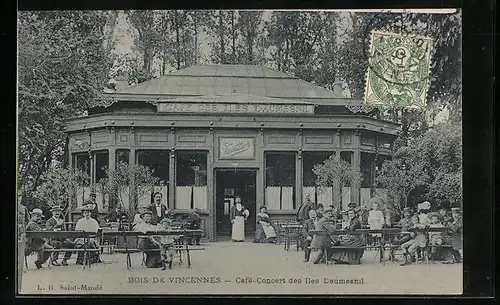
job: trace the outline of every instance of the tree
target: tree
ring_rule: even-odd
[[[61,206],[63,210],[63,216],[65,219],[69,212],[70,211],[74,210],[76,202],[77,189],[86,185],[90,182],[90,177],[83,171],[57,167],[59,168],[51,168],[45,173],[43,178],[44,182],[38,186],[34,196],[42,202],[51,207],[55,205]]]
[[[437,203],[446,201],[455,206],[461,205],[462,197],[462,129],[460,125],[448,124],[441,124],[426,132],[421,136],[411,141],[409,145],[401,147],[397,150],[392,160],[385,161],[382,165],[381,173],[376,177],[376,186],[387,189],[388,196],[396,205],[402,208],[408,205],[408,197],[412,191],[418,188],[423,192],[422,196],[431,202]]]
[[[92,106],[94,100],[99,97],[108,78],[108,73],[111,63],[110,49],[112,45],[108,37],[110,24],[115,21],[112,13],[101,11],[23,11],[18,14],[19,45],[18,86],[19,165],[19,188],[24,204],[31,201],[33,193],[43,181],[43,174],[57,161],[64,162],[68,155],[68,148],[66,135],[63,130],[65,119],[82,113],[84,109]]]
[[[327,15],[323,13],[311,12],[287,12],[273,12],[271,16],[271,20],[265,23],[265,27],[267,31],[267,39],[272,51],[271,54],[272,61],[278,70],[292,74],[307,81],[312,81],[314,78],[314,71],[318,68],[317,62],[318,48],[321,42],[325,37],[325,20]]]
[[[262,23],[262,11],[239,11],[239,17],[237,23],[237,27],[241,37],[239,44],[239,62],[245,64],[257,64],[257,59],[255,54],[259,36],[259,28]]]
[[[332,155],[327,159],[323,163],[317,164],[313,167],[313,173],[317,176],[316,181],[316,185],[320,187],[330,187],[339,183],[341,188],[343,187],[360,185],[362,180],[362,174],[359,168],[356,168],[348,162],[341,159],[340,155]]]
[[[141,187],[146,185],[151,186],[159,185],[159,178],[153,176],[154,170],[139,164],[130,165],[121,161],[113,171],[106,169],[106,178],[101,179],[100,183],[102,184],[104,192],[109,194],[119,205],[124,206],[124,200],[127,199],[132,203],[130,212],[135,213],[137,206],[137,200],[143,197],[150,192],[145,188]]]
[[[158,18],[155,17],[155,11],[149,10],[136,10],[132,11],[127,11],[127,16],[130,22],[138,32],[138,35],[135,40],[135,45],[139,50],[143,58],[142,69],[145,73],[152,73],[152,63],[158,48],[159,38],[160,36],[158,32]]]
[[[219,10],[215,11],[207,11],[206,17],[204,21],[205,27],[210,35],[214,36],[214,41],[211,41],[209,44],[211,51],[210,57],[212,62],[216,64],[226,64],[230,63],[230,54],[227,54],[228,45],[232,39],[230,35],[233,29],[231,29],[231,22],[235,23],[234,22],[235,17],[234,12],[227,11],[223,10]]]

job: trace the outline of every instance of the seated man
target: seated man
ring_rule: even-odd
[[[451,251],[452,260],[448,259],[449,255],[446,255],[447,259],[446,263],[462,263],[462,258],[459,250],[462,249],[462,220],[460,208],[455,207],[451,209],[452,211],[452,219],[445,226],[450,229],[450,234],[446,235],[444,239],[445,243],[452,246]]]
[[[309,210],[308,219],[304,221],[304,224],[302,230],[302,235],[304,239],[303,245],[304,255],[305,253],[304,262],[308,262],[310,258],[311,250],[310,246],[312,240],[314,236],[311,231],[315,229],[315,225],[317,221],[317,215],[315,210]]]
[[[38,252],[37,253],[37,258],[35,262],[37,269],[40,269],[45,262],[47,261],[50,256],[50,252],[44,252],[43,249],[53,249],[53,247],[47,243],[46,239],[40,238],[33,238],[28,241],[26,249],[25,254],[29,254],[34,251]],[[39,224],[43,216],[43,213],[41,209],[36,208],[31,211],[31,218],[26,228],[26,231],[42,231],[42,230]]]
[[[138,236],[138,249],[144,251],[146,258],[146,268],[157,268],[162,267],[161,256],[160,252],[152,251],[147,250],[160,249],[160,243],[153,238],[153,236]],[[152,212],[149,210],[145,210],[141,215],[143,221],[139,223],[134,227],[134,231],[145,233],[153,231],[153,232],[157,231],[157,226],[152,224],[151,225]]]
[[[426,225],[419,223],[419,219],[418,215],[413,215],[411,219],[413,225],[410,229],[411,240],[404,243],[401,246],[404,251],[405,258],[405,262],[400,265],[405,266],[411,264],[415,261],[415,255],[418,248],[422,249],[426,248],[427,244],[427,234],[424,230],[428,227]]]
[[[323,234],[315,234],[311,242],[311,247],[315,252],[313,263],[316,264],[322,262],[325,256],[327,260],[331,257],[332,253],[329,249],[330,249],[331,245],[337,243],[337,239],[335,235],[327,235],[333,233],[337,230],[335,228],[331,223],[333,215],[333,210],[329,208],[323,211],[323,217],[316,222],[315,227],[315,231],[320,231],[325,233]]]
[[[97,221],[90,216],[95,207],[91,204],[87,204],[81,208],[83,217],[76,222],[75,231],[79,231],[97,233],[100,227]],[[85,240],[82,238],[76,238],[74,242],[76,248],[80,249],[85,247],[88,249],[98,249],[99,246],[96,238],[89,238]],[[91,263],[95,263],[100,262],[99,253],[95,252],[88,252],[87,262]],[[76,263],[80,265],[84,265],[84,253],[79,251]]]
[[[199,209],[195,208],[192,212],[187,215],[186,220],[186,229],[195,230],[199,230],[201,226],[201,219],[199,213]],[[193,238],[195,244],[198,245],[200,244],[200,240],[201,236],[200,235],[196,235],[193,237],[189,236],[188,238],[187,236],[187,241],[191,246],[193,243]]]
[[[121,205],[116,205],[115,209],[111,211],[105,216],[104,220],[107,222],[120,222],[124,220],[126,221],[128,218],[128,216],[126,212],[122,211],[122,209]]]
[[[50,211],[51,211],[53,216],[46,222],[46,229],[49,231],[60,231],[64,230],[63,225],[64,227],[64,221],[60,218],[62,209],[60,206],[53,206]],[[61,248],[68,249],[73,249],[75,246],[73,242],[69,239],[65,238],[59,239],[52,239],[50,243],[56,250]],[[67,261],[71,258],[72,252],[65,252],[61,265],[66,266],[68,265]],[[59,252],[53,252],[51,260],[52,265],[59,266],[58,260]]]
[[[431,248],[431,253],[430,253],[433,257],[435,256],[437,251],[435,246],[441,246],[443,243],[443,237],[442,232],[429,232],[429,240]],[[440,216],[438,212],[433,212],[430,217],[431,221],[429,228],[445,228],[445,227],[441,222]]]
[[[410,233],[407,233],[409,229],[413,226],[413,224],[411,220],[412,216],[412,209],[409,207],[405,207],[403,210],[403,218],[398,222],[398,226],[401,227],[401,231],[404,233],[397,234],[392,241],[394,245],[399,246],[411,240],[412,238]],[[391,248],[390,253],[390,258],[395,261],[395,248]]]

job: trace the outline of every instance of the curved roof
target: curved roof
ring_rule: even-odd
[[[149,95],[192,96],[194,95],[209,96],[226,95],[233,94],[263,96],[275,98],[292,99],[343,99],[350,100],[340,94],[302,80],[293,76],[261,66],[253,65],[195,65],[139,84],[114,93],[118,94]]]

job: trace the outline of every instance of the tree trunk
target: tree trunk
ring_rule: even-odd
[[[198,55],[199,57],[198,50],[198,12],[196,11],[195,10],[193,15],[194,33],[194,63],[195,65],[198,64]]]
[[[174,12],[175,16],[175,23],[176,43],[176,61],[177,69],[178,71],[181,67],[181,54],[180,37],[179,18],[179,14],[177,10]]]
[[[220,62],[221,64],[225,64],[226,63],[225,58],[225,52],[224,33],[224,28],[222,11],[219,11],[219,29],[220,49]]]
[[[235,22],[235,18],[234,11],[231,11],[231,22],[232,40],[232,63],[235,64],[236,62],[236,35]]]

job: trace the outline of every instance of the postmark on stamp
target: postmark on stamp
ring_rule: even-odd
[[[384,106],[394,108],[423,108],[426,104],[426,97],[430,79],[429,79],[431,56],[432,38],[423,36],[399,34],[386,32],[373,31],[371,35],[371,41],[369,63],[367,74],[365,94],[365,104],[379,106]]]

